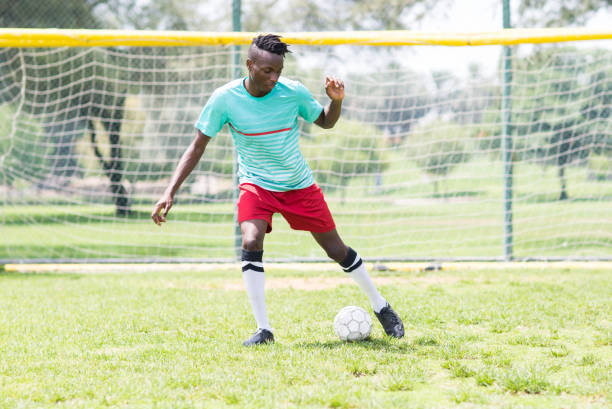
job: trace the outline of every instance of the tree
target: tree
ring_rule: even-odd
[[[193,30],[210,31],[231,30],[231,2],[225,1],[209,1],[204,3],[198,0],[146,0],[142,1],[124,0],[101,0],[100,5],[96,10],[96,16],[103,22],[104,26],[125,29],[150,30]],[[230,15],[224,11],[229,10]],[[203,5],[209,8],[203,9]],[[227,21],[228,25],[224,26]]]
[[[448,122],[440,120],[428,124],[419,126],[414,129],[406,143],[409,144],[409,148],[410,156],[423,171],[433,176],[434,195],[438,195],[438,188],[439,180],[446,177],[457,165],[467,162],[470,158],[469,141],[469,135],[465,127],[458,123]]]
[[[518,20],[519,26],[527,27],[531,26],[558,27],[578,25],[584,25],[591,17],[600,12],[610,11],[612,8],[612,0],[567,0],[560,2],[553,2],[545,0],[521,0],[519,7],[519,13]]]
[[[243,26],[246,31],[257,31],[264,27],[269,31],[328,31],[365,30],[390,30],[407,29],[414,26],[414,24],[437,7],[441,9],[446,5],[450,4],[450,0],[438,0],[434,2],[423,0],[373,0],[369,1],[357,0],[345,0],[335,1],[313,0],[309,1],[297,0],[282,1],[278,0],[267,0],[245,4],[243,18]]]
[[[70,177],[78,171],[78,164],[74,150],[78,139],[84,135],[89,124],[94,151],[110,181],[111,191],[118,215],[129,214],[129,202],[126,190],[122,183],[122,156],[120,133],[124,109],[126,88],[118,81],[109,78],[118,72],[103,65],[107,60],[94,65],[85,64],[78,49],[69,48],[51,53],[28,53],[20,59],[10,58],[19,50],[13,50],[0,54],[0,65],[3,69],[4,89],[3,100],[11,100],[13,87],[9,78],[18,84],[25,80],[22,98],[24,113],[43,117],[43,129],[54,146],[50,156],[41,158],[47,163],[39,163],[43,168],[47,167],[52,175]],[[48,27],[99,28],[101,24],[95,15],[95,10],[104,2],[91,0],[46,1],[42,3],[31,0],[9,2],[0,11],[0,19],[7,27]],[[111,146],[111,157],[107,160],[103,159],[97,147],[94,129],[91,125],[93,118],[99,118],[108,132]],[[23,66],[16,67],[8,61],[23,61]],[[100,55],[91,50],[94,60]]]
[[[8,1],[0,3],[0,27],[57,28],[101,28],[101,24],[95,15],[95,10],[104,2],[99,0],[47,0],[42,2],[37,0],[21,0],[17,1]]]
[[[460,78],[452,72],[447,70],[436,71],[432,72],[432,79],[436,87],[432,92],[431,102],[438,116],[442,116],[449,121],[465,124],[479,124],[483,122],[485,116],[499,96],[499,88],[494,85],[495,80],[491,78],[486,78],[481,74],[479,65],[474,63],[469,66],[470,75],[468,79]]]
[[[195,133],[194,122],[198,117],[205,102],[215,89],[225,83],[232,74],[231,55],[226,53],[210,53],[186,56],[179,54],[172,58],[173,49],[131,49],[131,58],[126,55],[126,60],[121,66],[129,64],[130,72],[129,81],[134,86],[129,90],[142,112],[142,118],[134,118],[126,124],[127,132],[136,136],[126,141],[131,147],[128,153],[126,177],[132,181],[156,179],[162,174],[171,174],[178,159],[192,140]],[[208,146],[205,154],[198,164],[197,171],[228,176],[233,173],[232,156],[232,141],[229,132],[221,132]],[[134,58],[137,52],[144,54],[145,58]],[[189,178],[184,182],[187,187],[194,178]],[[153,56],[161,58],[149,58]]]
[[[47,0],[43,2],[36,0],[21,0],[0,3],[0,27],[57,28],[78,28],[95,29],[102,28],[180,30],[194,29],[204,23],[211,23],[207,15],[195,12],[201,2],[194,0],[151,0],[143,1],[121,0]]]
[[[149,177],[154,173],[141,170],[163,171],[174,165],[179,151],[189,143],[184,141],[193,137],[193,117],[197,116],[197,111],[187,120],[183,118],[186,106],[200,106],[203,98],[211,93],[214,85],[218,86],[229,70],[228,55],[218,54],[201,57],[199,61],[187,60],[199,66],[187,71],[183,61],[170,57],[182,54],[179,49],[139,48],[105,50],[68,48],[55,50],[37,50],[21,55],[19,49],[0,50],[0,100],[14,104],[21,103],[23,114],[38,118],[52,148],[48,155],[37,157],[37,166],[55,177],[68,177],[82,173],[75,149],[79,139],[87,135],[103,172],[109,178],[112,197],[119,215],[129,214],[129,197],[124,182],[127,174],[131,181]],[[147,2],[134,2],[123,0],[69,0],[62,2],[52,0],[43,4],[28,0],[0,6],[0,17],[6,26],[97,28],[114,24],[139,28],[187,29],[190,21],[185,7],[195,5],[195,1],[154,0]],[[163,157],[139,159],[145,149],[124,149],[126,142],[122,135],[126,112],[125,102],[129,93],[156,100],[154,111],[173,118],[161,123],[156,131],[168,137],[161,145],[166,147]],[[99,145],[107,141],[110,147],[105,158]],[[188,102],[185,97],[172,99],[173,95],[191,95]],[[132,137],[131,142],[139,142],[146,146],[148,140],[135,141]],[[199,78],[200,89],[194,88]],[[139,54],[147,58],[138,58]]]
[[[514,92],[513,127],[516,140],[524,146],[524,154],[528,157],[535,157],[541,165],[557,165],[560,182],[560,201],[568,198],[565,170],[571,164],[577,161],[584,163],[592,151],[599,153],[612,150],[608,135],[604,130],[609,127],[610,107],[612,100],[612,54],[607,50],[580,50],[571,48],[560,50],[536,50],[530,58],[517,61],[515,84],[521,84],[521,89]]]
[[[23,114],[39,118],[47,140],[44,145],[52,145],[49,155],[38,157],[36,166],[46,169],[49,176],[64,178],[68,178],[81,173],[75,150],[77,141],[90,131],[93,150],[100,160],[101,167],[109,179],[113,199],[118,216],[129,214],[129,202],[127,189],[123,185],[123,156],[121,146],[121,127],[123,122],[125,98],[128,89],[121,80],[122,72],[116,68],[118,55],[104,56],[101,51],[92,49],[85,53],[77,49],[67,48],[50,52],[40,51],[27,53],[12,61],[23,61],[23,66],[11,67],[13,71],[4,78],[11,78],[14,84],[26,83],[18,98],[12,100],[21,104]],[[107,132],[110,146],[110,158],[103,159],[97,146],[97,139],[92,124],[94,120],[99,120]],[[13,86],[8,86],[6,97],[11,97]],[[30,162],[25,166],[34,166]],[[18,49],[10,52],[17,53]]]
[[[19,116],[17,121],[13,121],[15,114],[15,108],[8,104],[0,107],[0,185],[12,186],[15,180],[23,176],[33,179],[39,179],[46,175],[46,169],[42,167],[39,158],[47,156],[48,152],[47,145],[38,141],[36,136],[42,134],[42,129],[37,125],[35,120],[25,115]]]
[[[342,204],[344,203],[346,188],[349,182],[356,177],[368,175],[377,175],[384,171],[389,165],[382,152],[383,142],[383,134],[375,127],[353,120],[341,118],[332,130],[328,131],[314,126],[313,139],[304,141],[303,146],[304,154],[315,174],[315,178],[325,190],[341,189]]]
[[[91,117],[88,121],[88,127],[94,152],[100,163],[103,169],[110,181],[110,188],[116,207],[116,214],[120,216],[129,215],[130,209],[127,191],[121,182],[123,175],[123,165],[121,147],[119,142],[121,131],[121,126],[124,115],[125,95],[117,96],[115,103],[108,108],[103,108],[100,114],[102,124],[104,129],[108,135],[110,147],[110,158],[106,160],[96,145],[96,130]]]
[[[384,71],[365,74],[349,74],[346,81],[350,91],[347,96],[345,106],[359,107],[360,109],[347,112],[347,116],[355,120],[374,124],[396,144],[400,143],[404,139],[416,122],[430,111],[432,106],[428,91],[423,84],[426,82],[421,74],[404,70],[395,63],[390,63]]]

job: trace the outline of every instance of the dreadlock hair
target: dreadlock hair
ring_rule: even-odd
[[[253,39],[252,44],[258,48],[284,57],[286,53],[290,53],[292,52],[288,49],[288,45],[280,40],[280,36],[273,34],[267,34],[265,35],[259,35]]]

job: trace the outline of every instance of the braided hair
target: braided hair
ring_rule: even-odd
[[[280,40],[280,36],[273,34],[267,34],[265,35],[259,35],[253,39],[252,44],[253,45],[262,50],[270,52],[284,57],[286,53],[290,53],[292,52],[288,49],[288,45]]]

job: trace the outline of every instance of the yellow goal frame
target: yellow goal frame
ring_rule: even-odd
[[[412,46],[423,45],[456,46],[514,45],[524,43],[539,43],[581,41],[612,39],[612,29],[602,30],[594,30],[583,28],[547,28],[545,29],[507,29],[490,32],[434,32],[412,31],[364,31],[342,32],[299,32],[279,33],[287,43],[299,45],[340,45],[391,46]],[[257,32],[208,32],[186,31],[140,31],[116,30],[4,28],[0,30],[0,47],[100,47],[123,46],[202,46],[225,45],[248,45]]]

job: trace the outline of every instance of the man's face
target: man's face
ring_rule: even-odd
[[[249,71],[250,85],[262,96],[270,92],[276,84],[283,68],[283,56],[255,48],[254,50],[250,50],[247,65]]]

